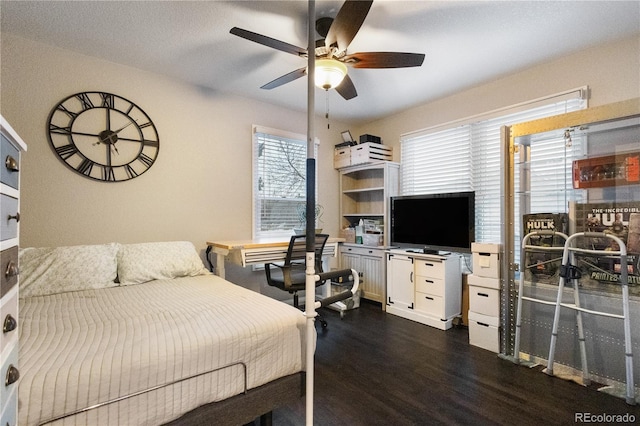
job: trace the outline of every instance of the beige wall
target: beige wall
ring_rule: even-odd
[[[50,246],[101,243],[115,241],[127,243],[136,242],[182,240],[192,241],[203,254],[208,239],[250,239],[252,225],[251,128],[254,124],[306,134],[307,119],[305,114],[242,98],[209,91],[161,76],[2,33],[0,112],[28,144],[28,152],[22,157],[21,244],[25,246]],[[69,170],[52,152],[46,136],[46,123],[49,112],[62,99],[74,93],[94,90],[114,93],[135,102],[152,118],[160,136],[160,151],[156,162],[148,172],[133,180],[116,183],[97,182],[83,177]],[[317,133],[321,142],[318,159],[319,185],[318,198],[325,208],[323,228],[336,235],[338,223],[338,173],[333,168],[333,146],[342,140],[339,132],[348,126],[332,119],[330,131],[320,118]],[[239,279],[257,280],[251,286],[256,287],[264,274],[251,274],[249,270],[238,270]],[[232,267],[229,277],[235,276]]]
[[[306,133],[306,115],[255,101],[205,90],[161,76],[48,46],[3,33],[1,38],[0,111],[30,146],[22,163],[21,239],[24,246],[45,246],[98,243],[111,241],[130,242],[180,240],[192,241],[201,252],[205,250],[205,241],[213,239],[243,239],[251,237],[251,125],[255,124],[302,133]],[[591,88],[590,105],[594,106],[640,96],[640,38],[634,38],[588,50],[553,61],[359,127],[333,120],[330,131],[323,125],[316,126],[321,146],[318,162],[319,178],[319,201],[325,206],[324,229],[335,235],[338,227],[338,174],[332,167],[333,144],[341,141],[339,131],[350,127],[354,137],[364,133],[380,135],[385,143],[397,147],[400,134],[475,115],[586,84]],[[154,120],[160,136],[161,147],[158,159],[150,171],[133,180],[119,183],[100,183],[82,177],[68,170],[52,153],[46,137],[46,121],[51,108],[69,94],[91,90],[111,92],[136,102]],[[265,293],[263,274],[240,268],[228,267],[228,278]],[[396,148],[394,160],[399,161],[399,152]]]
[[[133,242],[184,239],[203,249],[206,239],[245,239],[251,237],[251,125],[256,124],[306,134],[307,115],[246,99],[208,91],[160,76],[7,35],[2,33],[1,113],[28,144],[28,152],[23,156],[21,238],[23,245],[40,246],[99,243],[112,241]],[[46,123],[49,112],[63,97],[85,90],[98,90],[118,94],[137,103],[154,121],[160,137],[160,151],[157,161],[148,172],[133,180],[116,183],[103,183],[84,178],[71,171],[53,154],[46,137]],[[345,128],[342,123],[334,122],[330,131],[325,125],[317,126],[321,143],[318,162],[319,176],[319,200],[326,208],[324,228],[337,233],[337,197],[338,175],[332,166],[333,145],[341,140],[339,129]]]
[[[597,106],[640,96],[640,37],[634,37],[583,51],[543,64],[528,69],[429,103],[365,125],[355,129],[355,134],[368,133],[381,136],[385,144],[398,148],[400,135],[410,132],[473,116],[586,85],[590,87],[591,95],[588,105]],[[400,149],[394,149],[394,161],[400,161]]]

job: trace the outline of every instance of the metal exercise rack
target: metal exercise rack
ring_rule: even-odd
[[[550,305],[556,305],[556,301],[545,300],[523,295],[524,287],[525,271],[529,269],[536,268],[552,263],[561,261],[564,248],[564,244],[568,238],[566,234],[559,232],[542,230],[544,231],[535,231],[526,235],[522,241],[520,262],[524,265],[520,274],[519,285],[517,299],[516,326],[513,359],[512,361],[518,364],[522,362],[519,357],[520,345],[520,339],[522,316],[522,302],[523,300],[535,303]],[[551,259],[547,259],[543,262],[538,262],[526,265],[526,253],[529,251],[553,253],[557,253],[559,255]],[[533,237],[550,237],[553,243],[556,241],[556,236],[560,237],[563,245],[557,246],[552,246],[530,245],[529,243]]]
[[[585,385],[590,384],[590,375],[588,369],[582,315],[584,313],[614,318],[623,320],[624,328],[625,348],[626,386],[626,402],[631,405],[635,405],[635,395],[633,371],[633,362],[629,310],[628,275],[627,256],[626,247],[623,241],[615,235],[597,232],[583,232],[574,234],[567,238],[564,246],[560,276],[549,352],[548,365],[545,371],[548,375],[553,375],[553,368],[560,312],[560,308],[568,308],[576,311],[576,315],[583,379]],[[620,283],[622,292],[623,314],[599,311],[584,308],[580,306],[579,289],[579,281],[581,274],[576,263],[576,253],[580,253],[606,257],[620,260]],[[618,245],[619,249],[610,251],[577,248],[574,243],[578,239],[585,241],[595,238],[600,239],[606,238],[610,239]],[[562,303],[563,288],[567,279],[572,285],[574,297],[574,303]]]

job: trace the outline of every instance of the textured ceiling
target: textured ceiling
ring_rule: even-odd
[[[640,1],[602,1],[420,1],[376,0],[359,32],[349,47],[349,53],[368,51],[398,51],[424,53],[426,58],[422,67],[399,69],[348,69],[358,93],[356,98],[345,102],[334,90],[325,95],[319,88],[316,94],[316,109],[323,113],[328,102],[332,117],[346,121],[363,122],[394,113],[593,46],[640,33]],[[236,26],[306,48],[307,1],[15,1],[1,0],[1,31],[172,77],[213,92],[228,92],[298,110],[306,110],[306,79],[302,78],[273,90],[262,90],[260,86],[286,73],[305,66],[305,59],[265,47],[229,34],[231,27]],[[315,17],[334,16],[343,2],[317,0]]]

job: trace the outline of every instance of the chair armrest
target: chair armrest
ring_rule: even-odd
[[[280,267],[279,265],[272,263],[265,263],[264,265],[267,281],[268,282],[272,281],[271,280],[271,271],[270,267],[273,266]]]

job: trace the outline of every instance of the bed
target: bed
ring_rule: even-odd
[[[55,425],[120,424],[156,425],[171,422],[175,424],[243,424],[269,412],[274,408],[304,394],[305,320],[301,312],[288,305],[233,284],[206,271],[192,243],[186,242],[120,244],[24,249],[20,251],[20,344],[19,425],[33,425],[80,411],[76,414],[50,423]]]

